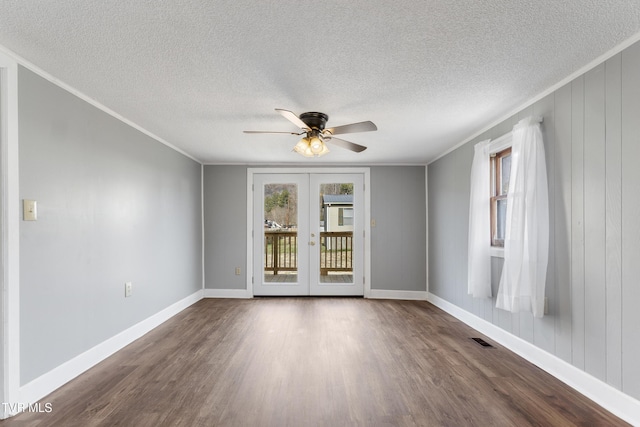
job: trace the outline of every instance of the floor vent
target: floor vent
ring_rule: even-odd
[[[481,338],[470,338],[479,344],[484,347],[493,347],[492,345],[485,341]]]

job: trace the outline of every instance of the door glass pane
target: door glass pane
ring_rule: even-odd
[[[293,183],[285,184],[265,184],[264,189],[264,257],[263,266],[265,283],[276,283],[297,282],[298,260],[298,185]]]
[[[354,225],[353,220],[354,216],[353,183],[320,184],[320,222],[319,227],[320,231],[319,252],[320,283],[353,283],[353,235]]]

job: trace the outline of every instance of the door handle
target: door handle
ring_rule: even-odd
[[[311,241],[310,240],[309,245],[314,246],[316,244],[315,241]]]

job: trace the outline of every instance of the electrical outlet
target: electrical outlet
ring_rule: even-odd
[[[549,299],[550,298],[546,297],[544,299],[544,314],[547,315],[549,314]]]
[[[236,267],[235,270],[235,275],[241,275],[241,267]]]
[[[125,285],[125,297],[130,297],[132,294],[132,282],[126,282]]]

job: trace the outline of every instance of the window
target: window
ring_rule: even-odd
[[[339,226],[344,226],[353,225],[353,208],[339,208]]]
[[[507,201],[507,194],[509,186],[509,180],[511,168],[511,149],[510,147],[491,155],[490,173],[491,191],[490,207],[491,211],[491,246],[504,247]]]

